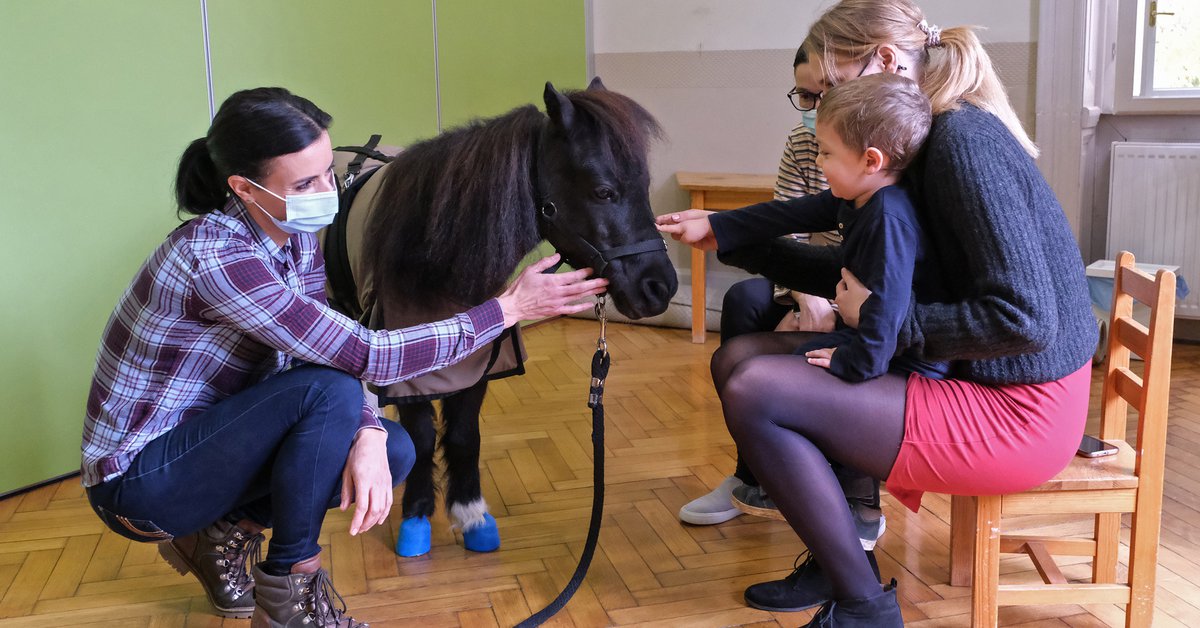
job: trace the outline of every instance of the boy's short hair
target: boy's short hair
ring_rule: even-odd
[[[930,101],[913,80],[896,74],[882,72],[846,81],[827,90],[820,102],[818,124],[829,125],[849,148],[864,151],[871,146],[878,149],[890,160],[889,170],[900,172],[911,163],[920,150],[928,134],[932,120]]]

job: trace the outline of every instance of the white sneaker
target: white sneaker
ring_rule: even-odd
[[[733,476],[728,476],[719,486],[709,493],[686,504],[679,510],[679,519],[684,522],[695,525],[714,525],[730,520],[741,514],[740,510],[733,506],[731,499],[734,488],[745,485],[741,480]]]

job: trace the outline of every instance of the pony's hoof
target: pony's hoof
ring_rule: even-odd
[[[415,557],[428,553],[431,548],[431,525],[428,517],[416,517],[403,520],[400,526],[395,551],[397,555],[404,557]]]
[[[463,532],[464,547],[470,551],[479,552],[489,552],[496,551],[500,546],[500,538],[496,521],[490,513],[484,513],[484,522]]]

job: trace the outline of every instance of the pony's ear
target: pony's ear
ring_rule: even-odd
[[[554,88],[551,82],[548,81],[545,86],[544,99],[547,113],[552,120],[557,123],[565,130],[569,130],[573,124],[575,112],[574,107],[568,98]]]
[[[586,90],[603,91],[607,89],[598,75],[592,79]]]

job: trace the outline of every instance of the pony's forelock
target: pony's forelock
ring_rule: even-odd
[[[619,93],[605,89],[569,90],[564,93],[578,112],[591,122],[604,136],[602,144],[613,148],[612,157],[626,163],[635,163],[642,165],[651,143],[663,138],[663,130],[655,118],[637,102]]]

